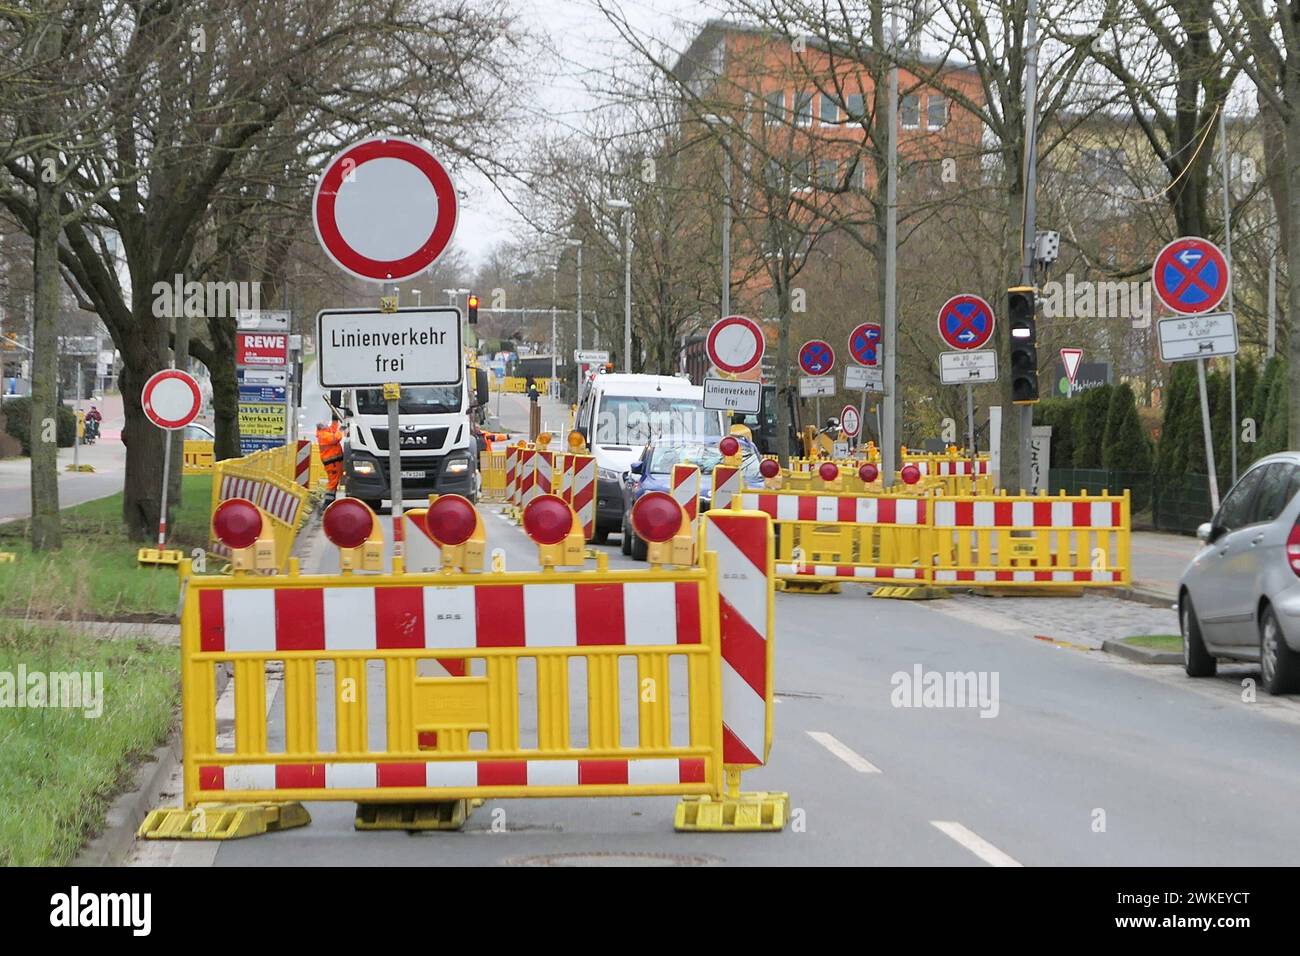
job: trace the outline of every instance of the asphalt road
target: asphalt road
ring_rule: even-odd
[[[1126,664],[1076,645],[1034,639],[1033,599],[998,601],[985,611],[958,601],[913,602],[872,599],[864,587],[847,587],[839,596],[777,595],[775,742],[769,766],[744,775],[744,788],[789,791],[794,824],[781,834],[677,834],[672,831],[673,798],[492,801],[477,810],[463,833],[355,833],[352,804],[310,804],[313,823],[306,828],[225,844],[154,844],[138,848],[136,863],[166,865],[398,865],[566,863],[884,865],[1290,865],[1300,833],[1293,796],[1300,784],[1300,704],[1292,699],[1243,702],[1241,680],[1258,676],[1253,667],[1231,666],[1219,680],[1189,681],[1178,668]],[[894,675],[974,671],[996,681],[996,705],[981,707],[896,707]],[[486,504],[489,548],[503,548],[510,569],[534,566],[531,543]],[[337,565],[327,543],[311,549],[303,567],[323,571]],[[616,544],[606,549],[614,566],[625,564]]]

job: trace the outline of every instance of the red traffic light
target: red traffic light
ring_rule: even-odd
[[[903,482],[910,485],[916,484],[921,479],[921,473],[919,468],[914,464],[908,464],[903,467],[900,472],[900,476]]]
[[[859,476],[862,481],[868,483],[876,481],[879,475],[879,471],[876,465],[872,463],[866,463],[861,465],[858,471]]]
[[[472,503],[461,495],[440,495],[431,505],[425,515],[426,529],[431,537],[440,544],[446,546],[458,546],[469,540],[477,526],[477,514]]]
[[[734,436],[725,436],[719,443],[719,450],[723,456],[728,457],[736,455],[740,449],[740,443]]]
[[[825,462],[820,465],[818,470],[819,476],[822,480],[827,482],[835,480],[838,476],[839,472],[838,466],[830,462]]]
[[[542,545],[553,545],[562,542],[572,530],[573,517],[569,506],[558,496],[547,494],[537,497],[525,507],[523,514],[523,527],[526,534],[535,542]]]
[[[213,512],[212,521],[212,530],[217,539],[229,549],[237,550],[249,547],[255,543],[262,531],[263,522],[260,511],[251,501],[243,498],[234,498],[221,502]]]
[[[759,467],[760,474],[767,479],[771,479],[777,477],[780,473],[780,465],[777,460],[768,458],[761,461]]]
[[[674,537],[681,528],[683,512],[679,503],[669,495],[663,492],[649,492],[637,500],[632,509],[631,520],[634,529],[641,538],[649,542],[659,543],[667,541]]]
[[[323,531],[330,542],[341,549],[350,549],[358,547],[368,540],[373,530],[375,517],[370,508],[356,498],[338,498],[325,510],[322,522]]]

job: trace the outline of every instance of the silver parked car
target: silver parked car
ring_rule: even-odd
[[[1288,452],[1268,456],[1252,466],[1228,493],[1212,521],[1201,525],[1197,533],[1205,545],[1182,575],[1179,593],[1179,611],[1186,673],[1194,678],[1214,675],[1218,658],[1259,662],[1263,686],[1272,694],[1300,691],[1300,494],[1300,453]]]

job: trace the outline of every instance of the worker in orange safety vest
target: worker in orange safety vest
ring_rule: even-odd
[[[328,481],[328,489],[331,493],[337,490],[344,468],[344,459],[342,447],[343,434],[337,414],[334,414],[328,427],[319,423],[316,430],[316,438],[320,451],[322,465],[325,469]]]

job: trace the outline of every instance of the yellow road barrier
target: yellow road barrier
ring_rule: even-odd
[[[204,474],[211,472],[214,461],[214,442],[210,440],[188,440],[183,441],[183,475]]]
[[[481,495],[484,499],[494,501],[503,501],[506,497],[506,450],[502,448],[481,452],[479,456],[479,468],[482,478]]]
[[[273,525],[275,541],[275,567],[284,571],[293,548],[297,532],[305,521],[309,511],[310,492],[294,480],[296,449],[288,445],[257,452],[247,456],[214,463],[210,511],[214,512],[220,502],[234,498],[246,498],[264,510]],[[229,557],[229,550],[212,536],[208,551]]]

